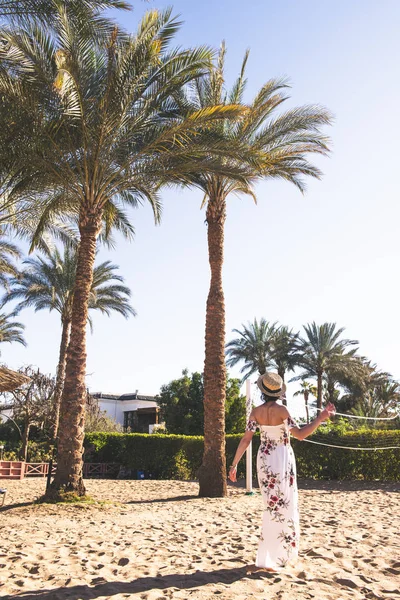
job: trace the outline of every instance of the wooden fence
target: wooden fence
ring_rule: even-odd
[[[120,466],[118,463],[84,463],[83,468],[83,477],[99,477],[114,476],[118,475],[119,470]]]
[[[1,461],[0,466],[0,479],[22,479],[25,477],[46,477],[49,473],[49,463],[26,463],[22,461]],[[83,477],[96,477],[100,478],[117,476],[119,471],[119,464],[115,463],[84,463],[83,468]],[[52,464],[52,477],[55,473],[57,464]]]

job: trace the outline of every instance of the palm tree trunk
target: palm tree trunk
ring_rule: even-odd
[[[330,376],[328,379],[327,387],[328,397],[328,402],[334,402],[335,382]]]
[[[65,380],[66,366],[67,352],[70,338],[71,326],[71,321],[68,319],[62,319],[62,333],[60,347],[55,390],[54,395],[54,423],[52,433],[52,438],[55,443],[57,438],[59,422],[61,399]]]
[[[71,492],[79,496],[85,496],[85,487],[82,479],[85,405],[86,399],[86,332],[89,296],[93,278],[93,272],[96,250],[96,244],[101,224],[101,215],[90,216],[80,215],[80,241],[78,254],[74,295],[72,310],[70,342],[68,347],[64,388],[61,400],[60,415],[60,426],[58,436],[57,469],[54,480],[46,495],[52,497],[62,496],[62,492]]]
[[[320,373],[320,370],[317,374],[317,409],[321,409],[322,409],[322,370]],[[317,410],[317,414],[319,411]]]
[[[282,379],[283,383],[285,382],[285,370],[283,367],[279,367],[281,368],[278,368],[278,373]],[[282,397],[282,404],[285,406],[287,406],[287,402],[286,395]]]
[[[309,424],[309,408],[308,403],[309,393],[307,389],[304,393],[305,406],[306,412],[307,424]]]
[[[203,462],[199,472],[199,496],[204,497],[222,497],[227,496],[225,445],[225,405],[226,383],[225,346],[225,308],[222,281],[224,234],[224,226],[226,215],[225,199],[217,206],[209,201],[207,212],[209,261],[211,272],[211,279],[206,311],[204,382],[204,447]]]
[[[25,422],[24,429],[22,437],[21,459],[22,460],[26,462],[28,449],[29,439],[30,428],[31,426],[29,422]]]

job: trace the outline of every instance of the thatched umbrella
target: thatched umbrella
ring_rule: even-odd
[[[30,381],[30,378],[18,372],[9,369],[5,367],[0,367],[0,392],[4,392],[11,391]]]

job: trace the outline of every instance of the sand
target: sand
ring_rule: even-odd
[[[246,600],[250,598],[278,600],[400,599],[400,485],[390,484],[300,482],[301,532],[302,530],[299,562],[278,574],[262,573],[248,574],[248,567],[254,563],[261,520],[261,495],[245,496],[243,488],[231,486],[226,499],[200,499],[196,497],[198,486],[193,482],[86,480],[89,494],[100,503],[88,505],[35,505],[31,502],[42,493],[45,483],[42,478],[22,481],[2,481],[0,486],[8,489],[6,504],[0,511],[0,597],[29,600],[108,599],[138,598],[147,600],[184,599],[225,599]]]

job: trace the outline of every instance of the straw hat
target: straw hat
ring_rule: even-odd
[[[257,379],[257,384],[262,393],[269,397],[278,398],[285,394],[286,390],[286,386],[283,382],[282,378],[276,373],[272,372],[266,372]]]
[[[21,373],[13,371],[5,367],[0,367],[0,392],[4,392],[13,390],[30,381],[30,378],[26,376]]]

